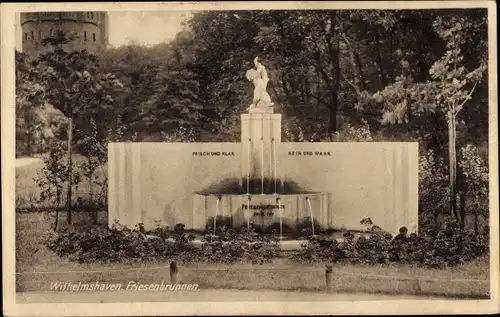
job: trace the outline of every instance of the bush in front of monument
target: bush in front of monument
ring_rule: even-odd
[[[117,221],[112,228],[102,228],[98,227],[82,232],[66,229],[51,233],[46,242],[49,248],[58,255],[80,263],[107,262],[121,263],[138,262],[178,261],[182,263],[193,262],[226,263],[252,263],[259,264],[270,262],[279,257],[281,251],[278,236],[271,234],[260,234],[251,226],[234,230],[224,226],[218,227],[217,234],[205,234],[202,238],[201,249],[193,243],[195,237],[184,230],[184,225],[179,224],[172,228],[156,228],[150,231],[144,230],[143,224],[138,224],[132,229],[122,226]],[[481,235],[460,228],[458,222],[449,222],[443,230],[435,227],[426,229],[419,233],[408,234],[407,228],[402,227],[399,234],[394,237],[374,224],[369,227],[365,236],[356,237],[353,232],[345,232],[341,240],[327,234],[309,235],[299,251],[291,256],[292,260],[299,262],[323,262],[377,265],[405,264],[430,268],[446,268],[470,261],[489,252],[489,234],[487,230]]]
[[[280,251],[279,241],[274,237],[257,233],[251,226],[250,229],[246,228],[242,228],[238,231],[230,229],[223,231],[219,231],[217,235],[209,234],[203,236],[201,252],[199,260],[211,263],[233,263],[237,262],[248,263],[261,264],[266,262],[270,262],[277,257]]]
[[[385,232],[375,225],[369,228],[369,237],[361,236],[356,238],[351,232],[345,232],[343,240],[338,241],[328,236],[312,236],[308,238],[308,243],[304,243],[301,250],[292,258],[301,262],[334,262],[357,264],[355,263],[374,264],[391,264],[396,263],[431,268],[442,268],[451,267],[468,262],[489,252],[489,240],[488,231],[482,234],[477,234],[460,228],[458,222],[449,222],[444,229],[430,228],[418,233],[409,234],[406,227],[400,228],[400,233],[394,237],[389,233]]]
[[[52,232],[46,240],[47,247],[59,256],[74,261],[82,263],[105,262],[123,263],[136,262],[153,262],[161,260],[171,260],[188,261],[191,255],[198,252],[193,243],[194,236],[187,234],[183,229],[183,225],[179,224],[172,229],[168,228],[157,228],[148,232],[144,230],[143,224],[138,224],[132,229],[125,227],[117,221],[111,228],[92,228],[87,231],[80,232],[68,229],[63,229],[56,233]]]

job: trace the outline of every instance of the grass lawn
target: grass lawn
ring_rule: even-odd
[[[53,203],[39,201],[41,191],[34,180],[45,165],[41,157],[32,158],[28,157],[25,158],[16,159],[16,187],[15,194],[16,208],[45,207],[49,205],[53,205]],[[81,182],[74,189],[74,202],[79,198],[84,200],[88,198],[90,190],[90,184],[80,171],[80,176]],[[74,169],[79,172],[80,168],[79,165],[83,163],[85,159],[82,155],[76,154],[73,157]],[[101,180],[107,172],[107,166],[103,166],[97,169],[96,174]],[[93,192],[98,194],[103,192],[101,189],[94,185]],[[64,194],[60,205],[64,205],[66,197]],[[99,197],[102,199],[106,199],[106,197]]]
[[[16,215],[16,273],[16,291],[49,291],[52,282],[100,282],[121,283],[125,287],[128,281],[137,281],[141,283],[170,283],[168,263],[114,264],[81,264],[68,261],[57,256],[43,245],[42,238],[49,229],[53,219],[48,213],[29,213]],[[477,299],[489,297],[489,282],[481,282],[489,279],[489,262],[487,256],[464,265],[444,270],[415,268],[403,265],[389,266],[345,265],[334,265],[332,291],[347,293],[356,292],[440,296]],[[224,265],[220,264],[198,264],[180,265],[178,283],[198,283],[200,288],[209,289],[285,290],[292,291],[325,291],[325,263],[311,265],[291,263],[287,258],[280,258],[271,263],[261,265],[243,264]],[[90,216],[82,213],[76,213],[74,219],[77,224],[87,222]],[[100,217],[100,222],[106,223],[104,212]],[[64,215],[60,221],[65,222]]]

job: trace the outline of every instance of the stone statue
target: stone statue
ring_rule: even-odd
[[[262,110],[265,112],[272,111],[272,107],[274,103],[271,100],[270,95],[266,92],[267,84],[269,80],[266,69],[258,60],[258,56],[254,60],[255,68],[251,69],[246,72],[246,78],[254,83],[253,101],[251,105],[246,109],[250,112],[259,112]]]

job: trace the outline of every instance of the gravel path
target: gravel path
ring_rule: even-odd
[[[21,167],[33,164],[42,164],[43,162],[43,160],[39,158],[26,157],[24,158],[17,158],[15,161],[15,166],[17,167]]]
[[[139,292],[137,291],[95,292],[25,292],[16,294],[16,299],[18,304],[42,303],[102,303],[131,302],[153,302],[218,301],[272,301],[347,301],[386,300],[437,299],[439,298],[410,296],[397,296],[370,294],[348,294],[300,292],[260,291],[232,290],[200,290],[195,292],[149,291]]]

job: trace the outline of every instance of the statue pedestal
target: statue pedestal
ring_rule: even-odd
[[[279,156],[279,146],[281,142],[281,114],[274,114],[270,106],[270,112],[266,113],[260,112],[252,112],[241,115],[242,177],[242,182],[243,188],[247,189],[247,177],[251,180],[248,182],[253,184],[255,188],[251,188],[250,192],[257,193],[261,193],[262,189],[262,185],[266,186],[270,186],[274,179],[278,179],[277,164],[277,160]],[[272,187],[265,190],[266,192],[273,191]]]

